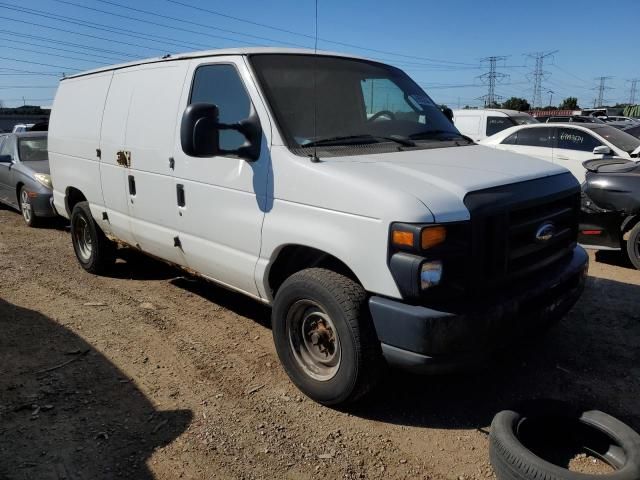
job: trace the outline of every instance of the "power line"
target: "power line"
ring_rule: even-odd
[[[115,33],[121,35],[125,33],[130,37],[160,44],[176,46],[182,48],[194,49],[205,48],[210,48],[212,45],[207,45],[195,43],[185,44],[179,40],[168,37],[149,34],[145,34],[135,31],[118,27],[114,27],[71,17],[64,17],[41,10],[27,8],[0,2],[0,8],[3,8],[21,13],[54,20],[110,33]],[[150,47],[143,47],[145,48],[154,49]]]
[[[484,100],[485,106],[492,106],[496,104],[499,96],[495,92],[495,87],[497,83],[509,77],[507,74],[497,72],[497,62],[506,60],[507,56],[492,56],[481,59],[481,62],[489,62],[489,72],[483,74],[478,77],[482,82],[488,86],[488,93],[480,98]]]
[[[532,108],[541,107],[542,102],[541,98],[542,92],[542,82],[547,73],[543,69],[544,59],[558,52],[558,50],[553,51],[545,52],[538,52],[527,54],[527,57],[531,58],[535,58],[535,68],[531,75],[532,75],[534,83],[532,100],[531,104]]]
[[[270,25],[241,18],[226,14],[213,10],[193,5],[176,0],[165,0],[167,2],[214,15],[261,27],[311,39],[316,39],[313,35],[293,31]],[[319,41],[361,50],[369,51],[388,55],[431,62],[442,64],[476,66],[476,65],[468,63],[445,60],[441,60],[427,57],[417,56],[370,48],[354,44],[333,40],[326,38],[319,37]],[[97,0],[106,3],[110,3],[105,0]]]
[[[62,58],[69,60],[73,60],[85,62],[93,64],[97,62],[94,60],[81,58],[62,55],[30,49],[20,48],[20,47],[0,45],[0,48],[10,48],[11,50],[20,51],[31,53],[46,54],[47,56],[51,56],[55,57]]]
[[[164,28],[168,28],[172,30],[176,30],[205,36],[235,42],[239,41],[251,45],[261,45],[256,43],[202,32],[183,28],[175,25],[171,25],[160,23],[116,13],[92,7],[90,7],[66,0],[52,0],[57,2],[70,5],[89,10],[117,17],[157,26]],[[122,7],[134,11],[139,11],[149,14],[156,15],[152,12],[150,12],[120,5]],[[181,20],[170,17],[164,17],[175,21],[179,21]],[[232,33],[243,35],[237,32]],[[257,37],[263,39],[267,39],[261,37]],[[201,24],[195,24],[201,26]],[[163,17],[165,16],[157,15]]]
[[[75,50],[66,49],[64,48],[56,47],[18,40],[13,39],[0,36],[0,40],[14,44],[34,46],[36,47],[59,51],[76,54],[87,56],[95,58],[99,58],[114,61],[122,61],[122,58],[107,56],[102,55],[93,53],[86,53]],[[40,53],[45,53],[43,52],[37,52]]]
[[[49,67],[58,68],[68,71],[80,71],[77,69],[68,67],[43,63],[24,60],[19,59],[0,56],[0,59],[13,61],[23,63],[34,65],[45,66]]]

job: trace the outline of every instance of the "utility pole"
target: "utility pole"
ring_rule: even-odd
[[[527,54],[527,57],[535,59],[535,66],[534,71],[530,74],[533,80],[533,92],[531,104],[532,108],[541,107],[542,99],[542,83],[544,79],[548,74],[543,68],[545,58],[550,57],[559,51],[554,49],[554,51],[542,52],[535,52]]]
[[[554,92],[555,91],[549,90],[548,89],[549,96],[550,94],[549,100],[549,104],[547,105],[552,106],[552,100]]]
[[[489,71],[483,74],[478,77],[482,82],[488,86],[488,90],[487,94],[480,97],[478,97],[484,101],[484,107],[490,107],[496,104],[501,97],[495,93],[496,84],[509,77],[506,74],[497,72],[497,64],[499,61],[503,61],[508,57],[504,56],[491,56],[481,59],[481,62],[487,62],[489,65]]]
[[[637,90],[637,84],[640,79],[636,78],[634,79],[628,80],[628,81],[631,85],[630,89],[629,104],[631,105],[635,105],[636,96]]]
[[[605,90],[609,90],[612,88],[606,86],[606,81],[614,78],[610,76],[602,76],[595,79],[599,81],[598,87],[593,88],[598,91],[598,94],[594,108],[598,108],[603,106],[604,102],[605,102],[604,95]]]

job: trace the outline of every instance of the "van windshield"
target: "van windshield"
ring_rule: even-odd
[[[388,144],[394,142],[406,146],[417,146],[422,142],[440,142],[448,140],[464,140],[459,132],[424,91],[403,72],[397,68],[374,62],[348,58],[294,54],[260,54],[249,57],[281,130],[290,148],[302,148],[314,146],[336,146],[360,144]]]

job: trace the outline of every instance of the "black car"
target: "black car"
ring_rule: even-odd
[[[633,265],[640,270],[640,162],[618,159],[598,159],[588,161],[583,164],[587,171],[585,181],[582,186],[582,206],[579,241],[583,246],[596,248],[602,250],[623,250]]]

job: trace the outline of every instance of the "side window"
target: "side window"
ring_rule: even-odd
[[[486,136],[490,136],[503,130],[507,128],[516,125],[509,117],[487,116]]]
[[[551,128],[526,128],[518,131],[517,140],[517,145],[541,147],[552,147]]]
[[[557,148],[591,152],[596,147],[603,144],[590,134],[581,130],[565,128],[558,128],[558,137]]]
[[[515,132],[509,136],[501,142],[502,144],[515,145],[517,144],[518,132]]]
[[[219,118],[221,123],[231,124],[246,119],[250,114],[251,102],[237,71],[233,65],[225,64],[218,65],[207,65],[198,67],[195,73],[191,94],[190,103],[208,103],[217,105],[219,109]],[[231,130],[220,130],[220,148],[229,150],[238,149],[245,141],[245,137],[237,131]]]

